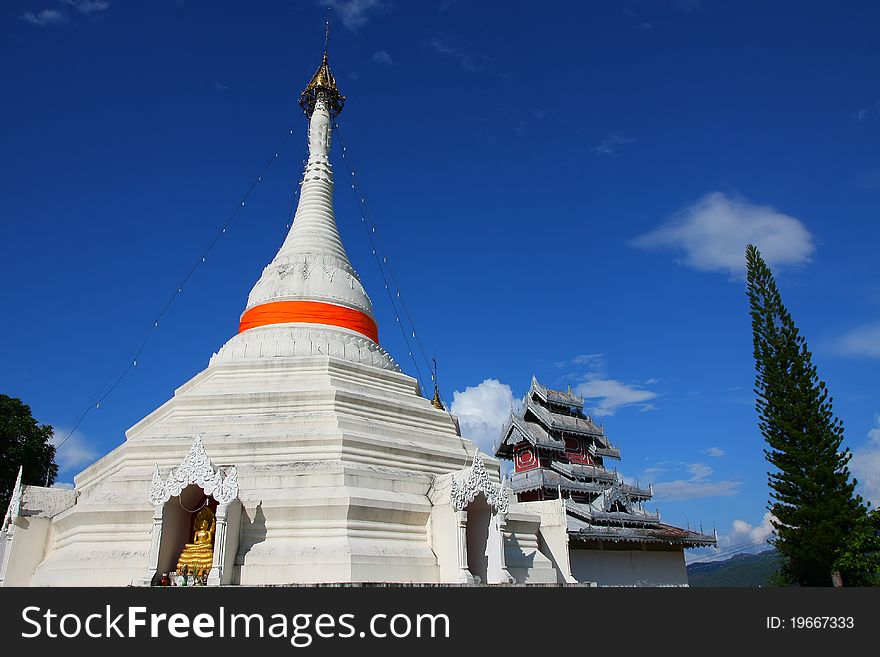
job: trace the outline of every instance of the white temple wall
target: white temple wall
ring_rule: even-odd
[[[428,529],[431,507],[426,495],[432,478],[418,473],[339,462],[326,461],[262,467],[255,474],[244,468],[239,469],[242,508],[241,539],[235,564],[235,581],[244,584],[303,582],[380,581],[439,581],[438,562],[429,544]]]
[[[572,576],[569,552],[569,541],[567,529],[567,517],[564,502],[561,498],[557,499],[516,503],[516,511],[539,514],[540,518],[540,529],[538,535],[538,547],[540,551],[551,563],[556,573],[557,583],[574,583],[578,581]]]
[[[150,552],[150,535],[152,527],[152,508],[147,505],[144,512],[140,507],[91,509],[52,519],[56,538],[47,556],[39,565],[31,581],[32,586],[126,586],[140,581],[147,568]]]
[[[439,572],[439,581],[445,583],[453,583],[458,582],[460,572],[458,543],[459,539],[459,531],[457,513],[449,503],[432,505],[430,514],[429,529],[430,546],[437,560]]]
[[[687,586],[688,582],[683,550],[597,550],[571,549],[570,554],[572,573],[579,582],[595,582],[600,586]]]
[[[507,570],[517,583],[553,583],[558,581],[557,572],[552,562],[541,552],[539,534],[541,530],[541,515],[527,512],[520,508],[520,504],[512,505],[507,517],[504,533],[504,551]]]
[[[223,586],[235,583],[235,563],[240,542],[242,506],[239,500],[234,500],[229,505],[220,505],[217,516],[222,517],[225,513],[225,531],[216,544],[215,553],[222,545],[222,551],[218,558],[214,561],[222,564],[222,576],[218,577],[215,573],[213,579]]]
[[[504,535],[503,528],[506,523],[506,518],[499,513],[493,513],[490,518],[489,531],[487,543],[487,584],[507,584],[513,581],[506,567],[504,548]]]
[[[3,587],[20,587],[29,586],[33,575],[37,567],[44,557],[50,530],[51,519],[42,517],[19,517],[14,520],[14,527],[11,541],[6,541],[8,553],[2,556],[6,561],[6,569]]]

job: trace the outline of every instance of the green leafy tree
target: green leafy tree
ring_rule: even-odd
[[[53,435],[53,428],[48,425],[40,425],[32,416],[30,407],[19,399],[0,394],[0,514],[5,514],[20,467],[23,467],[23,484],[40,485],[53,484],[59,467],[54,463],[55,447],[49,442]]]
[[[849,535],[835,563],[835,568],[846,575],[845,584],[852,586],[877,586],[880,582],[880,510],[875,509],[863,517],[859,518],[853,530]]]
[[[755,390],[759,425],[768,445],[765,456],[774,469],[768,473],[771,501],[768,507],[773,516],[774,536],[771,541],[780,553],[781,565],[775,582],[786,585],[831,586],[834,571],[844,563],[838,560],[851,534],[868,511],[855,491],[856,481],[850,478],[848,465],[851,455],[848,449],[841,449],[844,427],[832,411],[832,402],[824,382],[820,381],[809,350],[783,303],[772,273],[755,246],[749,245],[746,250],[748,293],[751,310],[756,377]],[[855,573],[843,571],[844,584],[856,583]]]

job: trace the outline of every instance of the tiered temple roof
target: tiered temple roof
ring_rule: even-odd
[[[610,441],[603,428],[584,412],[584,399],[568,391],[553,390],[542,385],[534,377],[520,411],[512,413],[495,446],[496,457],[514,460],[514,470],[509,483],[520,502],[564,498],[570,540],[588,545],[597,541],[641,543],[663,543],[686,547],[716,545],[715,536],[662,523],[659,514],[646,511],[642,504],[653,498],[653,489],[625,483],[616,470],[606,469],[605,458],[620,459],[620,451]]]

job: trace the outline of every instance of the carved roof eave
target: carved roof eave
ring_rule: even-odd
[[[610,442],[603,429],[599,428],[590,420],[573,416],[565,416],[541,407],[528,398],[523,415],[527,409],[548,432],[552,431],[596,438],[606,446],[610,446]],[[566,424],[564,417],[585,422],[589,425],[585,427]]]
[[[598,448],[594,448],[590,450],[592,454],[609,458],[612,458],[617,460],[621,460],[620,450],[615,447],[610,447],[604,448],[600,447]]]
[[[599,465],[589,465],[577,463],[561,462],[553,461],[549,467],[563,476],[571,478],[580,477],[595,479],[610,482],[617,481],[619,476],[616,470],[610,471]]]
[[[659,514],[652,514],[645,512],[632,511],[626,512],[607,512],[595,509],[591,505],[575,502],[567,498],[564,503],[567,514],[591,523],[596,522],[604,523],[608,522],[636,526],[660,526],[660,519]]]
[[[700,534],[691,534],[686,537],[682,537],[671,535],[650,535],[636,531],[628,532],[625,528],[603,527],[586,529],[568,530],[569,540],[598,541],[617,543],[633,543],[637,544],[646,543],[663,543],[687,548],[704,547],[711,547],[716,545],[717,541],[712,537]]]
[[[514,416],[508,422],[501,434],[501,438],[495,447],[495,456],[510,458],[513,447],[524,441],[529,442],[532,446],[544,448],[563,453],[565,449],[564,444],[561,440],[555,440],[549,434],[545,436],[535,436],[533,432],[522,418]]]
[[[583,397],[561,391],[551,389],[539,383],[533,375],[529,393],[529,397],[534,393],[549,403],[555,403],[576,408],[583,408],[584,404]]]
[[[512,448],[523,439],[532,442],[533,438],[519,427],[515,417],[511,416],[502,430],[498,439],[492,447],[496,457],[505,457],[509,458],[512,452]],[[512,439],[515,435],[517,439]]]
[[[155,506],[163,504],[173,497],[179,496],[183,489],[192,484],[198,485],[206,495],[214,497],[220,504],[228,504],[238,497],[237,471],[234,465],[225,472],[221,469],[214,467],[206,453],[201,436],[197,436],[190,450],[176,470],[171,469],[166,480],[162,477],[157,463],[149,492],[149,501]]]
[[[512,474],[510,478],[510,486],[517,493],[541,489],[555,490],[559,488],[565,491],[580,493],[586,492],[590,493],[601,494],[608,489],[608,485],[569,479],[549,468],[539,467],[527,471]]]
[[[574,528],[568,527],[568,534],[570,539],[578,539],[582,541],[604,541],[614,543],[665,543],[686,548],[703,547],[712,547],[717,545],[717,540],[712,536],[689,531],[685,535],[664,531],[665,524],[659,529],[645,529],[641,530],[628,527],[598,526],[592,525],[588,527]],[[669,527],[673,530],[680,531],[678,527]]]

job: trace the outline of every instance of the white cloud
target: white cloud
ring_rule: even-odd
[[[83,433],[75,431],[67,438],[69,430],[56,427],[51,442],[54,446],[64,441],[56,452],[55,461],[59,469],[59,473],[72,474],[84,466],[90,464],[96,460],[99,455],[98,451],[93,447]]]
[[[759,553],[772,548],[768,541],[773,534],[772,515],[769,511],[764,514],[761,523],[753,525],[741,519],[734,519],[730,532],[718,535],[718,549],[705,549],[690,551],[686,555],[688,563],[728,559],[736,554],[745,553]]]
[[[703,5],[702,0],[673,0],[676,7],[685,12],[694,12],[702,9]]]
[[[559,368],[567,368],[572,366],[581,367],[585,366],[590,369],[599,370],[604,369],[604,359],[602,353],[594,353],[592,354],[581,354],[577,355],[570,360],[564,361],[558,361],[553,364]]]
[[[460,39],[437,36],[430,39],[426,42],[429,48],[439,55],[447,56],[457,61],[460,66],[469,72],[474,73],[486,70],[491,64],[492,60],[487,56],[470,50],[460,43]]]
[[[102,12],[109,8],[109,2],[105,0],[66,0],[68,4],[72,5],[81,13],[88,16]]]
[[[853,356],[864,356],[872,358],[880,358],[880,322],[868,324],[855,329],[838,338],[835,342],[834,346],[836,351],[844,355]]]
[[[62,25],[70,21],[69,12],[58,9],[45,9],[37,12],[26,11],[19,15],[19,19],[37,26]],[[110,4],[107,0],[62,0],[61,4],[71,7],[83,15],[94,19],[98,17],[109,8]]]
[[[581,354],[576,356],[572,359],[572,363],[576,365],[592,365],[596,364],[601,366],[603,363],[603,353],[595,353],[593,354]]]
[[[655,410],[655,405],[648,402],[659,397],[659,393],[645,388],[644,386],[658,383],[659,379],[655,377],[649,378],[642,383],[627,384],[606,375],[606,364],[602,353],[578,354],[569,360],[554,363],[555,367],[574,370],[563,375],[561,379],[577,382],[573,391],[576,394],[592,401],[592,406],[587,406],[590,413],[598,417],[613,415],[620,407],[635,406],[642,411]]]
[[[52,486],[52,488],[57,488],[61,489],[72,490],[75,488],[75,484],[71,482],[56,482]]]
[[[492,453],[492,445],[498,439],[501,430],[509,418],[512,409],[518,409],[521,403],[513,394],[511,388],[495,379],[487,379],[475,387],[467,387],[464,392],[454,391],[450,411],[458,417],[463,436],[472,440],[486,453]]]
[[[724,450],[714,446],[702,451],[703,453],[709,456],[714,457],[721,457],[725,455]]]
[[[638,406],[643,410],[653,410],[655,405],[644,403],[659,397],[658,393],[636,385],[629,385],[615,379],[601,378],[595,375],[589,375],[587,380],[577,385],[575,389],[576,394],[595,401],[594,405],[589,409],[592,414],[598,417],[613,415],[620,408],[634,405]]]
[[[676,463],[674,469],[681,473],[680,478],[669,481],[653,483],[654,494],[656,500],[677,501],[688,500],[712,497],[725,497],[737,495],[742,482],[735,480],[712,480],[711,476],[714,472],[713,468],[703,463]],[[645,474],[655,475],[669,470],[663,466],[670,464],[660,464],[645,471]]]
[[[38,26],[57,25],[63,24],[67,22],[67,18],[61,11],[53,9],[46,9],[35,13],[32,11],[25,11],[18,17],[22,20]]]
[[[371,13],[385,9],[385,3],[378,0],[323,0],[319,4],[326,7],[328,6],[334,10],[335,14],[344,27],[353,32],[364,26],[368,22]]]
[[[858,123],[863,121],[874,115],[880,115],[880,99],[876,99],[870,107],[861,108],[854,114],[854,121]]]
[[[605,136],[598,145],[590,149],[593,152],[602,155],[615,156],[619,156],[623,146],[633,143],[637,140],[623,132],[618,132]]]
[[[370,59],[371,62],[384,65],[393,66],[394,64],[393,60],[388,52],[384,50],[380,50],[374,53]]]
[[[733,199],[720,192],[711,192],[654,230],[635,238],[632,242],[634,246],[645,249],[678,251],[683,253],[682,264],[704,271],[726,271],[736,278],[745,271],[745,246],[750,243],[757,245],[768,265],[792,266],[806,263],[815,248],[813,237],[799,219],[780,213],[771,207],[752,204],[742,199]]]
[[[734,550],[738,552],[759,552],[770,548],[767,542],[773,532],[772,515],[768,510],[764,515],[761,524],[753,525],[741,519],[735,519],[730,532],[719,537],[719,548],[725,550]]]
[[[875,419],[876,425],[868,433],[868,440],[861,448],[854,450],[849,465],[851,471],[855,477],[859,481],[860,493],[874,505],[880,505],[880,414]]]

